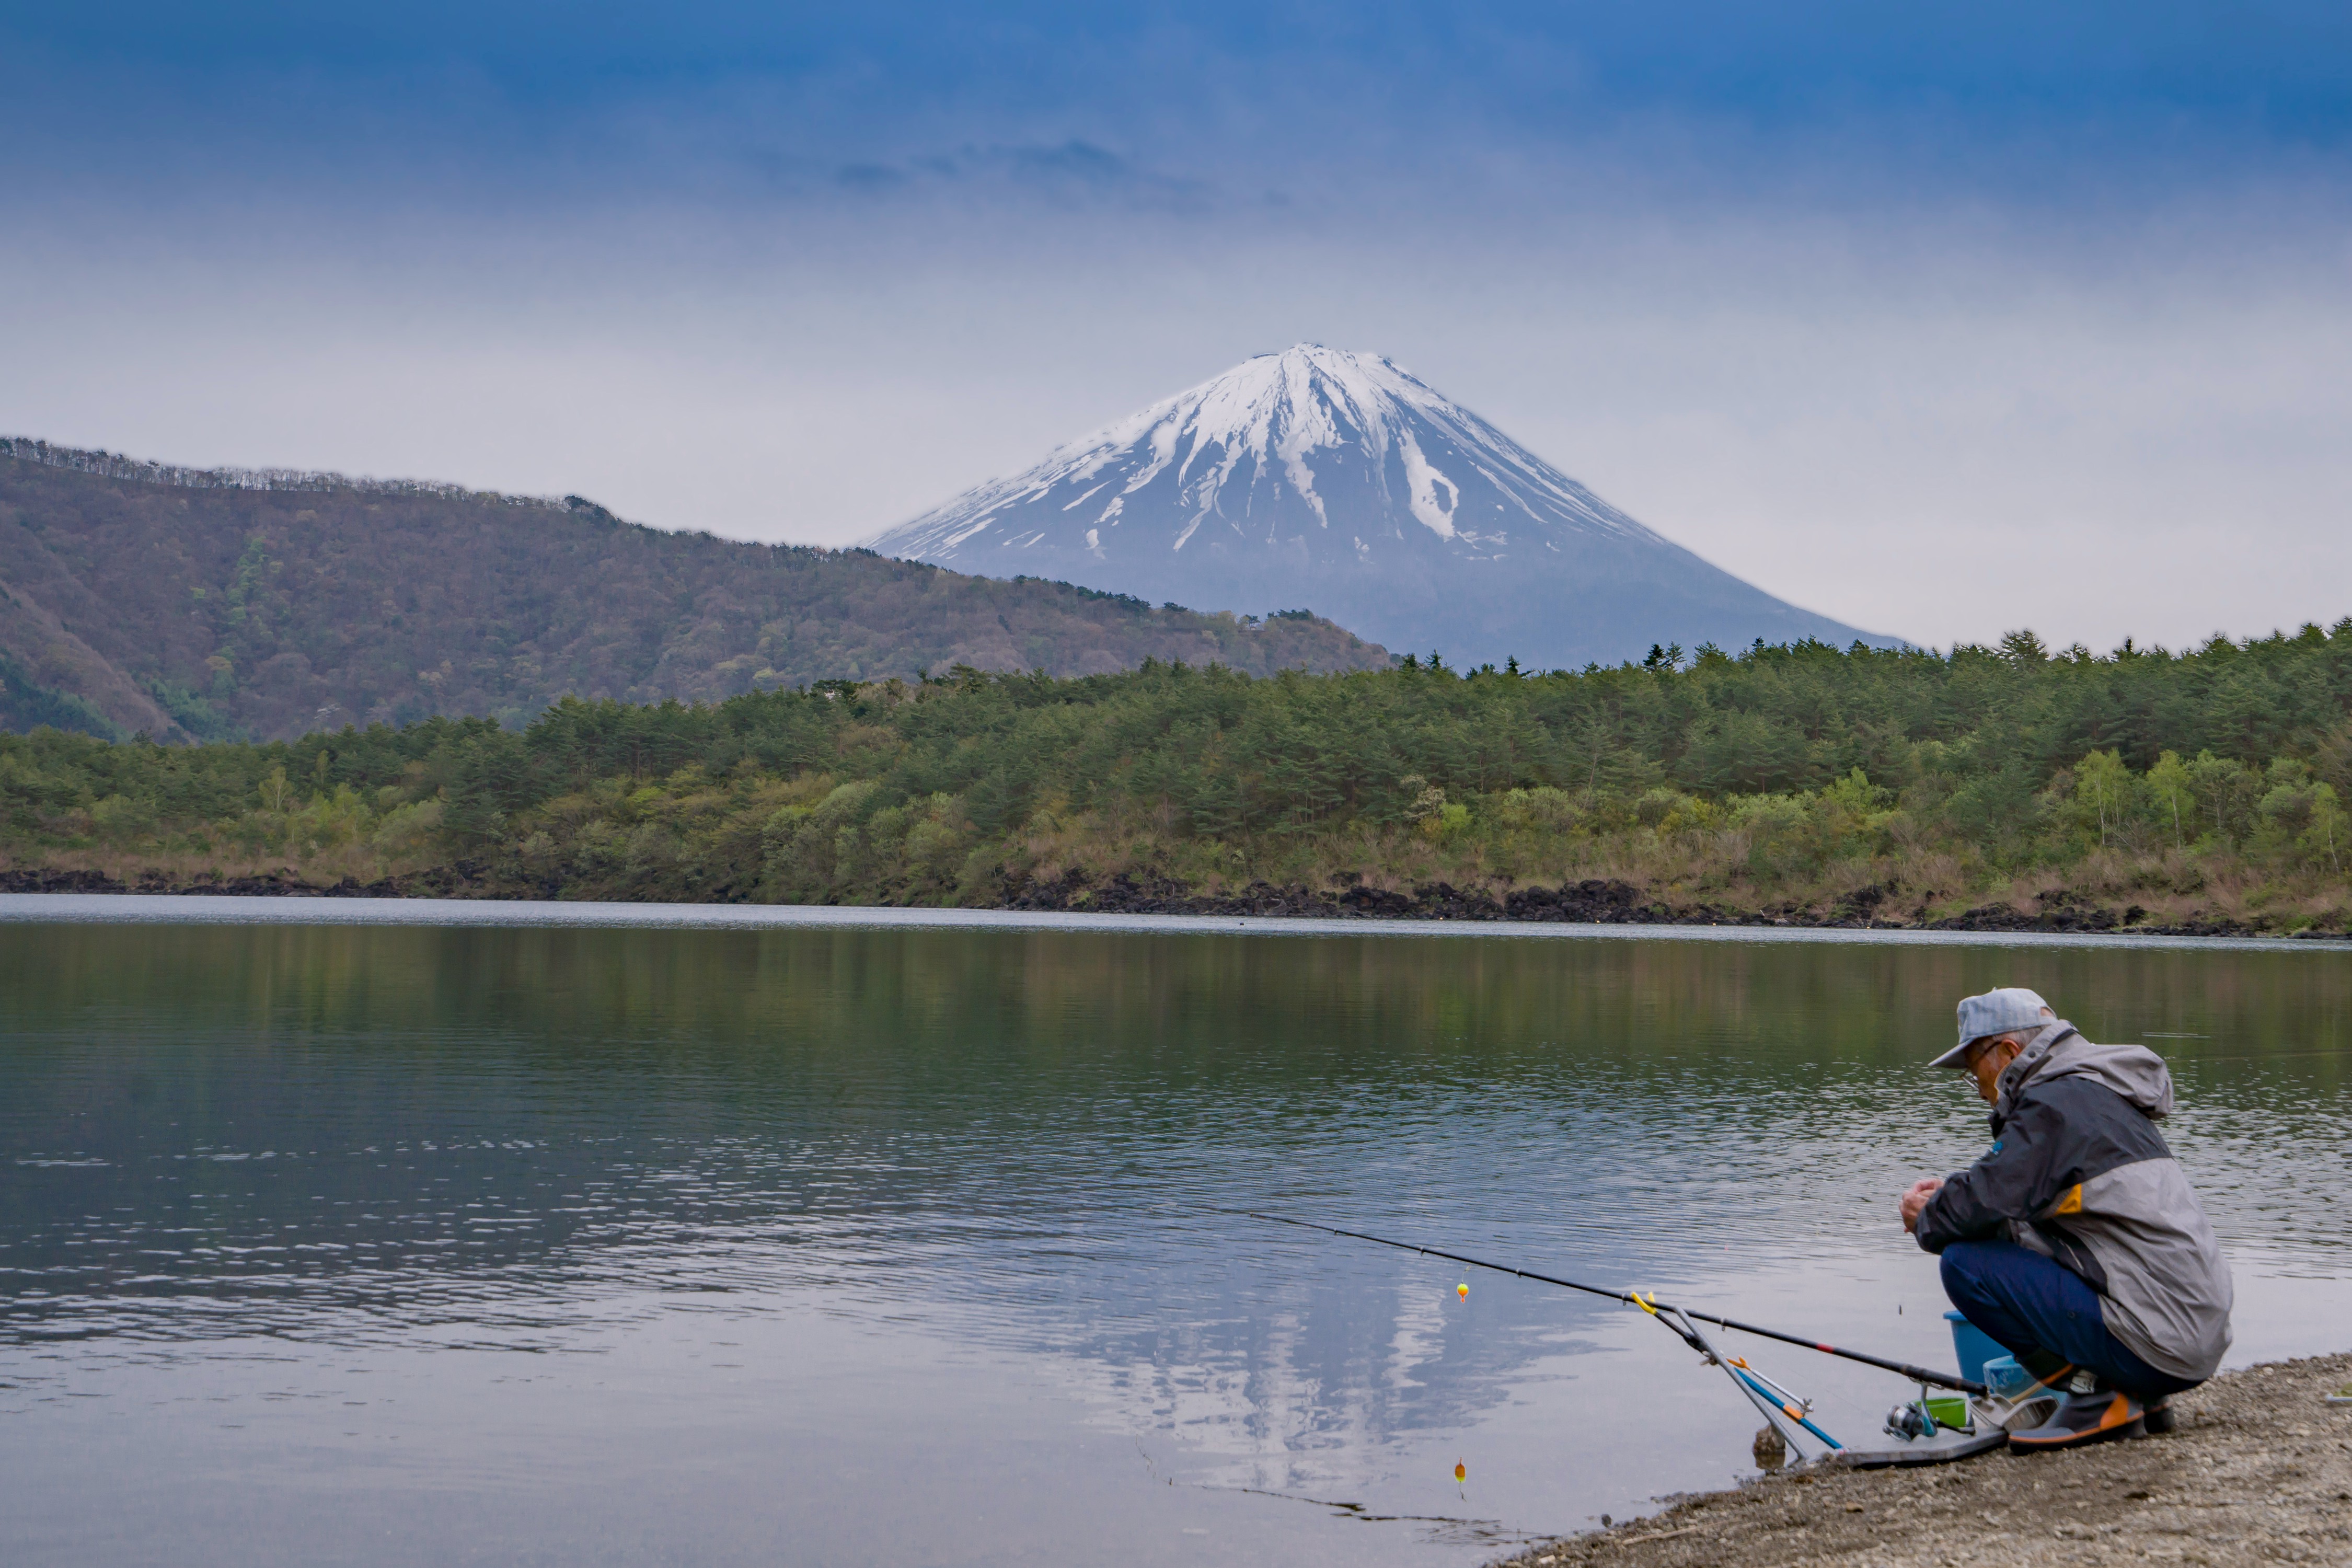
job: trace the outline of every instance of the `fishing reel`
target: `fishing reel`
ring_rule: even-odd
[[[1889,1435],[1906,1442],[1915,1441],[1932,1436],[1939,1425],[1920,1402],[1897,1404],[1888,1412],[1883,1429]]]
[[[1976,1410],[1964,1395],[1934,1393],[1923,1386],[1917,1397],[1891,1408],[1883,1427],[1888,1434],[1907,1443],[1936,1436],[1942,1430],[1973,1435],[1979,1429]]]

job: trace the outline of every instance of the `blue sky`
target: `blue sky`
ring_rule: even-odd
[[[428,3],[398,7],[310,5],[13,5],[0,11],[16,133],[70,164],[134,175],[159,163],[241,184],[290,164],[380,179],[462,165],[478,190],[508,179],[729,184],[740,163],[855,174],[974,144],[1094,155],[1196,179],[1251,171],[1275,186],[1407,148],[1425,161],[1472,149],[1558,158],[1630,140],[1664,157],[1694,137],[1765,164],[1793,158],[1832,182],[1844,163],[2033,198],[2084,181],[2233,178],[2249,161],[2335,162],[2352,121],[2352,12],[2324,5],[1570,4],[960,5],[814,7]]]
[[[2059,640],[2185,639],[2352,613],[2345,351],[2352,348],[2352,12],[2317,5],[1210,5],[789,7],[488,4],[0,6],[0,124],[16,172],[0,246],[0,426],[181,460],[326,466],[594,494],[633,517],[743,535],[846,542],[1251,353],[1307,338],[1388,353],[1663,531],[1786,595],[1853,622],[1945,643],[2032,622]]]
[[[357,83],[465,74],[533,115],[596,115],[613,100],[689,93],[730,82],[850,87],[869,113],[961,99],[969,110],[1094,114],[1191,93],[1166,75],[1169,63],[1273,67],[1437,102],[1477,99],[1498,128],[1556,134],[1591,110],[1664,106],[1780,124],[1811,122],[1826,111],[1907,110],[1923,99],[2004,116],[2036,112],[2058,121],[2170,121],[2181,114],[2319,142],[2340,137],[2347,124],[2345,56],[2352,27],[2341,7],[2305,4],[1489,4],[883,5],[824,7],[721,5],[423,3],[402,5],[100,4],[11,6],[5,21],[12,43],[68,66],[184,72],[191,99],[210,96],[205,85],[276,72]]]

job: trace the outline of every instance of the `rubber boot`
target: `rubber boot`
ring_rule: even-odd
[[[2161,1396],[2147,1402],[2145,1408],[2145,1430],[2151,1435],[2168,1433],[2176,1429],[2178,1414],[2169,1405],[2169,1396]]]
[[[2145,1435],[2147,1427],[2147,1405],[2123,1392],[2100,1385],[2094,1379],[2092,1387],[2083,1391],[2070,1390],[2042,1426],[2010,1434],[2010,1447],[2029,1453]]]

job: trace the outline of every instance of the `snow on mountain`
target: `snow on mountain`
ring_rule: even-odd
[[[1737,647],[1811,637],[1844,645],[1863,633],[1777,600],[1656,534],[1384,357],[1303,344],[1255,359],[1056,451],[1021,476],[990,482],[867,542],[877,551],[981,574],[1044,576],[1203,609],[1310,608],[1396,650],[1436,649],[1456,664],[1517,658],[1545,668],[1640,657],[1654,642]]]

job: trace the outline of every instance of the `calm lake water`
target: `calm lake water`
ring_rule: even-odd
[[[2037,986],[2095,1038],[2147,1040],[2172,1060],[2184,1108],[2167,1130],[2225,1237],[2240,1280],[2237,1362],[2352,1348],[2352,953],[2290,948],[1732,940],[1486,929],[1443,933],[1081,924],[662,926],[463,924],[354,925],[350,906],[206,903],[211,923],[89,923],[157,909],[133,900],[0,900],[0,1559],[21,1563],[804,1563],[894,1564],[1465,1563],[1745,1474],[1755,1414],[1673,1337],[1626,1307],[1224,1213],[1260,1207],[1523,1263],[1949,1366],[1934,1265],[1898,1231],[1891,1195],[1912,1176],[1965,1165],[1986,1139],[1959,1075],[1927,1073],[1959,994],[2001,983]],[[1753,1340],[1741,1346],[1849,1442],[1869,1438],[1905,1384]]]

